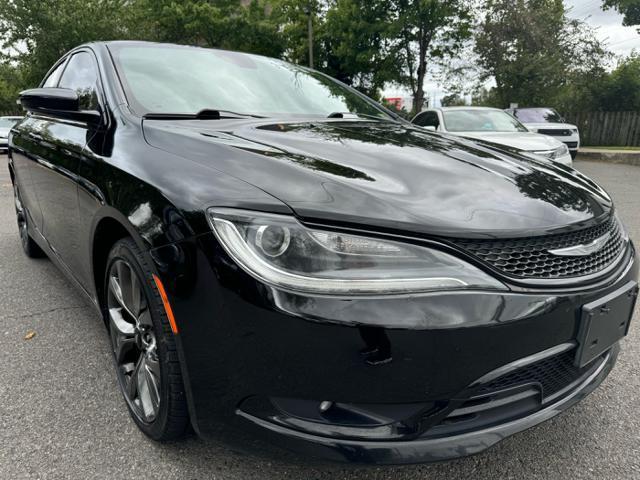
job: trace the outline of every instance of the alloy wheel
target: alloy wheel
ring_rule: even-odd
[[[150,311],[144,290],[135,271],[127,261],[118,258],[112,264],[109,271],[107,303],[111,341],[117,368],[117,373],[125,398],[135,415],[143,422],[150,423],[154,421],[158,414],[160,406],[161,378],[156,338]]]

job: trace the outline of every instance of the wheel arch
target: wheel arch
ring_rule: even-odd
[[[124,238],[130,237],[144,250],[148,250],[149,246],[139,234],[133,226],[121,213],[114,209],[106,207],[106,210],[95,221],[92,229],[91,242],[91,257],[92,277],[98,305],[102,310],[104,303],[104,287],[103,282],[106,271],[108,254],[115,243]]]

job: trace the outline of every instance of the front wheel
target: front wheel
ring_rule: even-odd
[[[15,182],[13,185],[14,195],[14,202],[20,238],[23,250],[26,255],[31,258],[39,258],[44,256],[44,253],[32,238],[29,233],[28,214],[22,202],[18,186]]]
[[[106,313],[119,384],[129,410],[138,427],[152,439],[162,441],[175,439],[183,435],[189,422],[183,384],[174,335],[169,322],[149,264],[139,248],[132,239],[123,239],[116,243],[109,254],[105,279]]]

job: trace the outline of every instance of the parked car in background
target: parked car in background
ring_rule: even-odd
[[[507,109],[506,111],[515,117],[526,127],[531,131],[538,133],[555,137],[562,142],[566,144],[573,159],[576,158],[580,145],[580,138],[578,126],[566,123],[564,118],[554,109],[550,108],[517,108],[515,109]]]
[[[428,129],[465,137],[482,140],[516,149],[522,152],[538,154],[551,160],[568,166],[572,166],[572,158],[566,145],[549,136],[531,132],[515,118],[502,110],[484,107],[465,107],[446,107],[430,109],[422,112],[412,119],[412,123]]]
[[[0,119],[0,153],[5,153],[8,148],[8,138],[10,130],[22,117],[14,116],[2,116]]]
[[[355,90],[319,72],[275,59],[228,51],[141,42],[112,42],[83,45],[62,56],[38,87],[19,95],[27,116],[12,129],[8,160],[20,237],[26,256],[48,255],[101,313],[110,339],[118,384],[133,420],[150,439],[169,440],[182,436],[190,423],[197,434],[229,440],[239,448],[284,447],[335,460],[391,464],[433,461],[477,453],[506,437],[555,416],[583,399],[602,382],[613,367],[633,311],[639,274],[635,251],[607,193],[583,174],[533,155],[528,157],[415,127]],[[504,111],[464,111],[446,121],[453,126],[476,122],[536,138]],[[87,349],[86,358],[69,360],[67,369],[91,368],[93,352]],[[89,318],[82,320],[70,334],[80,343]]]

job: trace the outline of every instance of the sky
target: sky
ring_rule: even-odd
[[[602,11],[602,0],[563,0],[569,12],[569,17],[583,20],[596,29],[596,36],[617,56],[628,56],[634,48],[640,52],[640,35],[635,27],[628,27],[622,26],[623,17],[615,10]],[[426,81],[425,86],[428,98],[438,106],[440,100],[446,93],[441,86],[434,82]],[[408,91],[390,88],[384,91],[386,97],[404,97],[409,95]]]
[[[640,35],[637,31],[637,27],[628,27],[622,26],[622,16],[616,10],[611,10],[603,11],[601,8],[602,0],[565,0],[565,4],[570,11],[568,16],[582,20],[597,28],[597,35],[615,55],[628,56],[634,48],[640,51]]]

